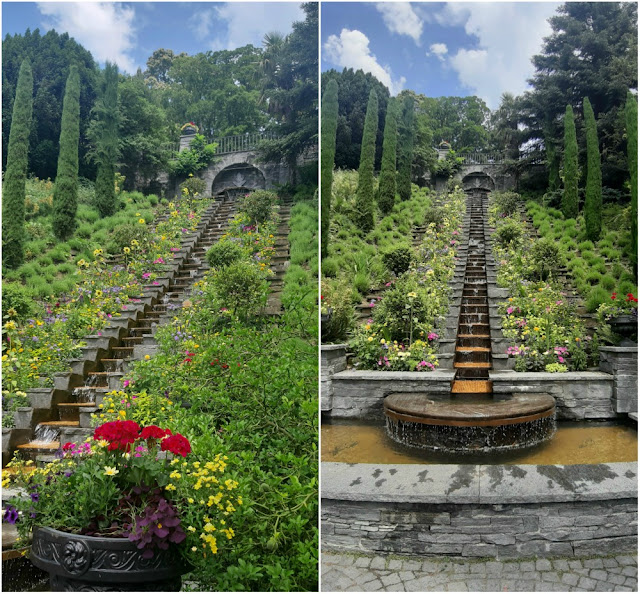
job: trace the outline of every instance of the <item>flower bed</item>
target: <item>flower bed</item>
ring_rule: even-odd
[[[597,334],[588,332],[577,314],[568,292],[553,276],[560,256],[546,240],[535,240],[527,235],[518,210],[519,195],[511,193],[493,193],[489,213],[491,226],[495,227],[493,247],[495,259],[500,266],[497,277],[498,285],[509,289],[510,296],[508,300],[499,304],[499,312],[502,316],[503,335],[514,342],[506,352],[515,359],[515,371],[546,371],[550,372],[581,371],[597,364],[599,339]]]
[[[456,189],[447,196],[439,210],[441,214],[438,221],[429,223],[421,243],[415,252],[410,269],[387,283],[388,288],[379,302],[374,303],[373,316],[366,324],[355,330],[350,344],[357,356],[359,368],[396,371],[433,371],[437,366],[437,340],[444,329],[437,328],[438,321],[449,311],[448,284],[454,274],[456,246],[460,240],[460,233],[465,197],[461,189]]]
[[[108,394],[97,420],[102,423],[119,418],[169,428],[189,437],[194,459],[203,460],[218,454],[226,456],[244,503],[233,513],[234,547],[220,547],[216,556],[200,547],[188,556],[195,570],[190,577],[202,591],[315,591],[317,587],[318,530],[317,525],[317,347],[311,337],[317,336],[317,310],[302,299],[310,287],[291,283],[289,305],[278,319],[258,316],[259,308],[233,311],[234,305],[221,294],[216,279],[228,275],[233,263],[223,267],[220,259],[191,296],[191,303],[176,313],[174,323],[158,329],[159,354],[134,364],[121,392]],[[256,228],[239,212],[221,243],[241,246],[242,255],[235,263],[265,278],[272,251],[274,218]],[[196,482],[190,495],[198,503],[200,491]],[[217,258],[229,255],[233,250],[216,251]],[[299,264],[305,268],[311,263],[303,259]]]
[[[193,211],[172,205],[168,219],[158,225],[153,234],[146,229],[146,221],[141,217],[136,224],[145,230],[144,239],[133,239],[123,250],[123,263],[114,265],[107,260],[102,249],[93,251],[93,261],[88,262],[82,258],[78,259],[77,265],[80,281],[69,295],[60,295],[57,300],[23,308],[24,297],[19,288],[4,287],[8,294],[3,295],[4,319],[2,341],[3,385],[3,410],[9,411],[15,408],[17,393],[29,388],[53,386],[53,374],[69,370],[67,360],[79,356],[85,335],[98,334],[112,320],[138,301],[145,284],[157,284],[156,277],[164,271],[166,263],[171,262],[173,252],[179,249],[182,236],[195,230],[201,214],[207,204],[200,202]],[[24,317],[25,310],[31,314]]]

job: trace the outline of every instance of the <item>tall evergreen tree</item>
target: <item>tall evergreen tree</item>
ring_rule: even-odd
[[[29,137],[32,117],[33,95],[33,78],[30,60],[27,58],[22,61],[18,78],[7,152],[7,166],[4,178],[2,204],[2,254],[3,264],[10,268],[16,268],[23,262],[23,255],[25,202],[25,188],[28,159]]]
[[[58,239],[65,240],[73,234],[76,223],[75,219],[77,207],[78,179],[79,111],[80,84],[78,70],[76,66],[72,64],[67,81],[63,105],[57,175],[53,197],[53,231]]]
[[[635,265],[637,276],[638,244],[638,223],[637,219],[638,215],[637,205],[638,191],[638,156],[637,121],[638,115],[637,101],[632,93],[628,93],[625,109],[627,136],[627,156],[630,175],[631,195],[631,237],[632,241],[631,248],[631,258]]]
[[[578,149],[574,116],[572,106],[567,104],[566,108],[564,122],[564,189],[561,207],[565,218],[577,218],[579,208],[578,199]]]
[[[390,212],[394,205],[396,193],[396,170],[397,126],[396,101],[392,98],[388,104],[387,112],[385,122],[381,171],[379,180],[378,195],[378,204],[382,213],[386,214]]]
[[[336,144],[336,135],[338,119],[338,86],[336,80],[331,80],[327,85],[322,99],[321,144],[321,253],[323,259],[327,254],[329,238],[331,193]]]
[[[118,127],[119,123],[118,104],[118,69],[116,64],[106,62],[101,83],[100,95],[94,107],[95,118],[90,135],[95,145],[94,157],[97,163],[97,175],[95,187],[95,204],[103,218],[115,214],[117,201],[115,191],[115,169],[118,156]]]
[[[372,88],[369,98],[365,120],[362,143],[356,202],[356,222],[359,228],[366,233],[374,227],[374,198],[373,185],[376,137],[378,125],[378,99],[376,91]]]
[[[586,134],[587,162],[587,171],[584,214],[587,238],[592,241],[599,240],[601,228],[602,194],[602,181],[600,155],[596,123],[594,113],[589,98],[584,97],[584,115]]]
[[[411,196],[411,172],[413,157],[414,131],[414,99],[410,96],[406,96],[404,101],[402,113],[402,126],[400,135],[401,147],[399,158],[397,184],[397,190],[401,200],[408,200]]]

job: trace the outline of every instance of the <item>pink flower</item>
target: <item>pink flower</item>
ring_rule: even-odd
[[[508,312],[506,313],[510,315],[512,312],[513,314],[514,308],[512,307],[508,307],[506,311]]]
[[[161,257],[159,257],[152,263],[157,264],[163,264],[165,263],[163,258]]]
[[[564,363],[565,361],[565,360],[562,356],[558,356],[558,360],[560,363]]]
[[[431,332],[430,332],[427,337],[429,341],[431,341],[439,338],[439,336],[437,333]]]

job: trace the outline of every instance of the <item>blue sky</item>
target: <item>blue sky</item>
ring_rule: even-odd
[[[395,94],[404,89],[410,89],[428,96],[459,95],[479,95],[493,109],[498,108],[502,92],[522,93],[527,87],[526,79],[534,73],[530,58],[541,50],[543,38],[551,33],[547,20],[561,3],[554,2],[423,2],[419,3],[397,2],[363,3],[355,2],[322,2],[322,70],[350,67],[372,73]]]
[[[39,28],[43,33],[52,28],[61,33],[66,32],[93,54],[93,58],[102,64],[106,60],[115,61],[122,70],[132,73],[139,67],[144,69],[146,61],[153,51],[161,47],[191,54],[210,50],[231,49],[248,44],[260,46],[265,33],[276,31],[285,34],[290,33],[292,22],[305,19],[299,3],[279,2],[124,2],[3,2],[2,4],[2,34],[23,34],[27,28]]]

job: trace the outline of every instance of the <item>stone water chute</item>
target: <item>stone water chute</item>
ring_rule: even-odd
[[[548,394],[507,394],[495,397],[489,375],[492,365],[492,341],[487,280],[487,241],[485,225],[488,198],[486,191],[474,189],[467,193],[467,211],[465,225],[466,259],[455,346],[454,363],[455,375],[449,396],[424,393],[397,393],[389,395],[384,402],[387,431],[391,438],[403,444],[424,448],[464,453],[472,452],[511,449],[535,445],[552,437],[555,431],[555,399]]]

